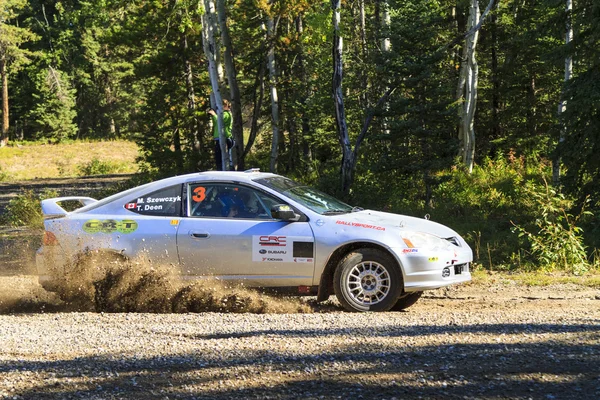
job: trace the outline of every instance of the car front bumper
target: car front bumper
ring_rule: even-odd
[[[421,291],[435,289],[455,284],[465,283],[471,280],[472,252],[468,247],[455,252],[449,252],[433,253],[425,251],[415,252],[407,252],[406,249],[392,249],[396,255],[402,267],[404,282],[404,290],[407,292]]]

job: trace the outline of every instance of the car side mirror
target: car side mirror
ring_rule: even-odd
[[[286,221],[294,222],[300,220],[300,215],[295,213],[293,209],[289,205],[283,204],[277,204],[272,206],[271,211],[271,215],[274,219],[278,219]]]

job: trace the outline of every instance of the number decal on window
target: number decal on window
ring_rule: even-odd
[[[206,195],[206,191],[205,187],[197,187],[193,190],[194,194],[191,199],[195,202],[201,202],[205,199]]]

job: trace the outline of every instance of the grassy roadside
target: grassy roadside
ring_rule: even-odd
[[[72,177],[85,175],[113,173],[120,173],[124,174],[137,172],[138,167],[134,160],[138,154],[138,147],[134,142],[117,140],[115,141],[62,143],[58,145],[42,143],[13,143],[6,147],[0,148],[0,181],[17,181],[34,179]]]
[[[495,284],[516,285],[533,287],[548,286],[562,284],[571,284],[600,289],[600,271],[588,271],[586,274],[579,276],[572,275],[564,272],[520,272],[490,271],[480,268],[472,272],[472,284],[490,285]]]

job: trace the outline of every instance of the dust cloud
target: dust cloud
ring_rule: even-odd
[[[227,286],[224,282],[212,279],[186,282],[181,279],[176,268],[172,266],[153,265],[142,260],[128,260],[118,257],[109,257],[101,253],[88,253],[80,259],[67,274],[54,272],[54,281],[59,283],[46,292],[37,281],[37,276],[31,275],[7,276],[0,277],[0,313],[72,312],[76,311],[97,312],[195,313],[204,312],[247,313],[309,313],[314,311],[308,303],[297,298],[277,297],[239,286]]]

